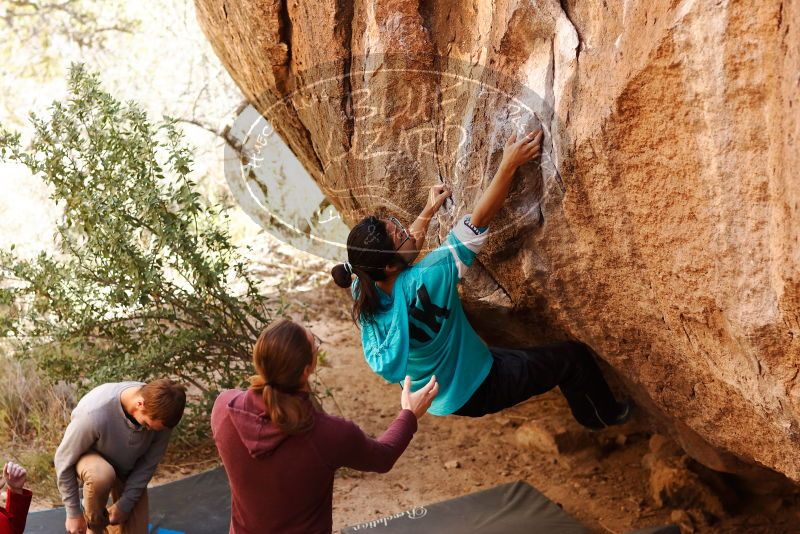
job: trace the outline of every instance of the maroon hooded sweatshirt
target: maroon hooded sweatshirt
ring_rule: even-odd
[[[343,466],[363,471],[388,472],[408,445],[417,427],[416,417],[411,410],[402,410],[384,434],[376,440],[370,438],[354,423],[316,411],[313,428],[309,432],[295,436],[286,436],[268,418],[261,395],[254,391],[226,390],[216,399],[211,418],[213,435],[230,482],[232,499],[231,534],[330,534],[332,530],[332,499],[334,471]],[[308,394],[302,394],[310,405]]]

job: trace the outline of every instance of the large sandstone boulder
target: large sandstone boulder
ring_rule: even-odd
[[[572,336],[585,342],[618,372],[643,407],[670,429],[689,453],[715,468],[742,472],[744,464],[765,466],[800,482],[800,383],[798,377],[800,354],[800,181],[797,177],[800,130],[800,3],[776,1],[628,0],[624,1],[478,0],[467,2],[420,0],[196,0],[199,22],[222,61],[247,98],[264,114],[348,224],[381,207],[409,220],[423,204],[427,187],[441,180],[453,187],[453,198],[432,228],[431,242],[441,239],[454,217],[465,210],[490,179],[510,130],[542,124],[547,133],[541,164],[520,169],[510,202],[494,225],[495,237],[464,286],[464,298],[476,326],[492,341],[519,344]]]

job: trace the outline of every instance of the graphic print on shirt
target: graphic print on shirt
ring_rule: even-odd
[[[441,325],[445,318],[449,317],[449,310],[445,307],[440,307],[432,302],[426,287],[423,283],[417,291],[417,297],[412,301],[409,313],[409,335],[411,339],[419,343],[426,343],[433,338],[422,328],[422,324],[435,335],[440,331]],[[421,307],[416,306],[418,301]],[[420,324],[414,324],[417,320]]]

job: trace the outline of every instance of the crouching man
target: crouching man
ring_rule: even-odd
[[[185,390],[182,386],[168,379],[158,379],[145,384],[140,382],[109,383],[97,387],[82,398],[72,413],[71,421],[54,457],[59,490],[67,511],[66,529],[69,534],[100,534],[106,532],[125,534],[146,534],[148,530],[148,504],[146,487],[166,450],[172,429],[180,422],[185,406]],[[78,480],[83,484],[83,506],[82,510]],[[113,504],[107,507],[110,494]]]

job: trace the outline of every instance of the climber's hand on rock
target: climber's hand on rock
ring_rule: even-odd
[[[430,189],[426,207],[431,215],[435,214],[451,194],[451,190],[442,184],[438,184],[431,187]]]
[[[420,214],[408,229],[413,239],[414,251],[413,255],[403,255],[406,262],[411,263],[423,248],[427,231],[429,224],[451,193],[450,189],[442,184],[437,184],[430,188],[426,205]]]
[[[503,163],[510,168],[515,169],[539,155],[541,148],[541,142],[543,135],[542,128],[530,132],[518,140],[515,132],[511,134],[505,145],[503,153]]]

